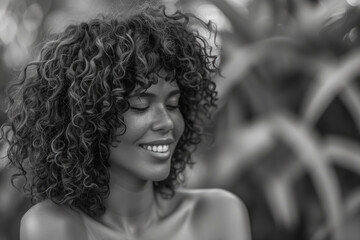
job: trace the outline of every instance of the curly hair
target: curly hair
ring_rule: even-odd
[[[8,121],[1,127],[1,135],[9,144],[7,156],[11,165],[19,170],[13,177],[25,177],[24,189],[31,197],[34,203],[48,198],[59,204],[65,204],[81,210],[91,216],[99,216],[105,212],[103,201],[109,194],[109,149],[120,134],[115,134],[119,128],[123,134],[127,129],[122,116],[129,109],[128,97],[130,93],[139,87],[144,90],[157,82],[150,76],[164,70],[167,74],[166,81],[177,81],[181,94],[179,104],[185,123],[185,129],[171,160],[170,174],[164,181],[154,182],[154,189],[164,197],[172,197],[175,187],[182,183],[184,170],[188,164],[193,164],[191,153],[202,138],[202,118],[210,116],[210,109],[216,106],[217,95],[215,83],[211,79],[213,75],[218,74],[217,56],[213,54],[208,40],[191,27],[190,20],[198,21],[206,30],[217,33],[212,22],[205,23],[194,15],[178,11],[172,14],[167,14],[164,6],[153,8],[148,6],[126,17],[104,16],[85,22],[68,26],[62,33],[56,34],[41,49],[39,59],[26,65],[20,74],[19,81],[9,87]]]

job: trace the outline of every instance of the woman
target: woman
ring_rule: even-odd
[[[25,189],[36,203],[22,218],[20,234],[21,240],[64,239],[70,240],[116,239],[249,239],[247,216],[244,206],[234,195],[222,190],[174,190],[183,180],[182,173],[187,165],[192,163],[190,155],[202,138],[201,126],[204,119],[216,105],[215,83],[209,78],[218,72],[211,50],[206,40],[188,26],[189,20],[202,21],[191,15],[178,12],[168,16],[163,7],[156,9],[147,7],[128,16],[96,19],[77,25],[72,25],[45,44],[41,51],[40,59],[27,65],[22,74],[20,83],[14,85],[8,113],[10,119],[3,127],[3,135],[9,143],[8,157],[12,166],[20,170],[19,175],[26,178]],[[203,25],[209,29],[211,25]]]

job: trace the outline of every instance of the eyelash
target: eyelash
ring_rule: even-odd
[[[167,105],[167,108],[171,110],[174,110],[179,109],[179,105]]]
[[[144,112],[149,109],[149,106],[142,108],[134,107],[130,107],[130,109],[136,111],[140,112]]]

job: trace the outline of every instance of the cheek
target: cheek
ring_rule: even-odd
[[[174,123],[176,123],[175,127],[175,131],[178,138],[180,138],[183,133],[185,128],[185,124],[183,116],[179,111],[178,115],[177,113],[174,119],[173,118]]]
[[[120,140],[129,141],[133,141],[138,139],[144,135],[145,133],[149,128],[149,117],[147,116],[141,116],[124,115],[124,122],[126,126],[126,129],[125,134],[120,137]]]

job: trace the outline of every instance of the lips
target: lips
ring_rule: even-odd
[[[172,138],[162,138],[164,139],[159,139],[151,141],[144,141],[144,143],[139,144],[141,145],[169,145],[175,142],[176,141]]]

